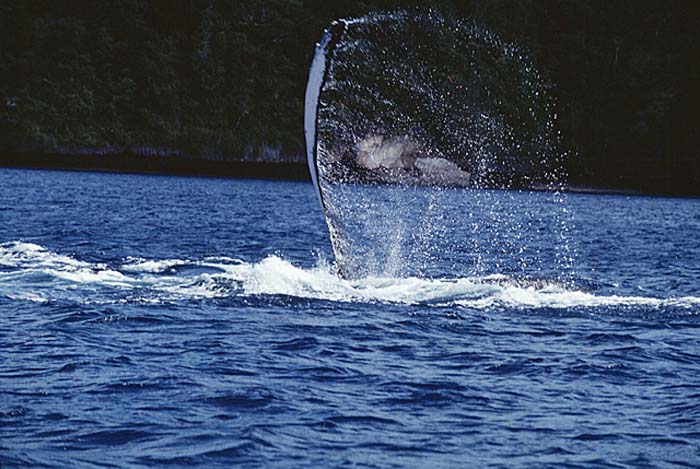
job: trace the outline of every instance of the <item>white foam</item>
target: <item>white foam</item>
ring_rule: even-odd
[[[173,268],[189,264],[189,261],[185,260],[177,259],[153,260],[149,260],[138,258],[129,258],[126,263],[122,266],[122,270],[129,272],[144,273],[160,273],[165,272]]]
[[[28,301],[36,303],[45,303],[49,301],[49,299],[41,296],[37,294],[29,293],[23,293],[13,294],[11,293],[6,296],[13,300]]]
[[[99,284],[105,286],[115,286],[125,288],[134,288],[138,282],[134,279],[126,276],[120,272],[108,269],[102,269],[80,268],[81,269],[68,270],[45,269],[43,272],[77,284],[88,284],[86,283]]]
[[[0,265],[8,267],[13,267],[29,264],[36,267],[49,267],[60,266],[73,267],[77,268],[91,266],[88,263],[82,262],[68,256],[60,255],[50,251],[39,245],[19,241],[0,244]]]
[[[0,294],[12,299],[38,302],[67,297],[85,302],[115,303],[132,302],[155,303],[180,299],[217,298],[257,295],[280,295],[334,301],[468,307],[478,309],[505,307],[526,309],[622,306],[675,307],[700,307],[700,297],[660,298],[614,295],[605,296],[570,288],[555,282],[539,281],[533,282],[511,279],[503,275],[446,279],[402,278],[367,278],[356,280],[345,280],[335,275],[333,267],[322,261],[312,268],[300,268],[277,256],[270,256],[256,263],[248,263],[229,257],[211,257],[200,260],[127,258],[118,268],[99,263],[91,263],[53,252],[36,244],[15,242],[0,244],[0,265],[5,268],[0,273]],[[179,266],[206,267],[213,270],[204,272],[193,271],[186,275],[170,271]]]
[[[429,304],[443,306],[455,305],[479,309],[487,309],[501,306],[515,308],[556,308],[622,306],[672,306],[689,307],[700,306],[700,297],[687,297],[663,299],[635,296],[600,296],[583,291],[570,289],[555,282],[534,282],[530,285],[522,280],[513,280],[503,275],[493,275],[482,277],[447,279],[391,278],[367,278],[359,280],[345,280],[333,275],[328,265],[321,265],[309,270],[301,269],[273,255],[259,263],[245,266],[248,271],[244,276],[243,287],[246,294],[284,295],[340,301],[382,302],[408,304]]]
[[[176,259],[150,260],[140,258],[127,258],[121,269],[125,271],[139,273],[161,273],[166,272],[175,268],[187,266],[208,267],[223,270],[229,266],[241,264],[241,260],[223,256],[207,257],[203,261]]]

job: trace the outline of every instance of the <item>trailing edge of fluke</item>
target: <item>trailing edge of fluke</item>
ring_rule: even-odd
[[[311,177],[324,212],[326,212],[322,189],[319,180],[318,163],[318,148],[319,144],[317,131],[318,125],[318,115],[321,93],[325,82],[328,76],[330,66],[335,48],[345,32],[349,22],[348,20],[339,20],[333,22],[325,31],[321,41],[317,44],[308,79],[305,98],[305,134],[307,153],[307,160]]]

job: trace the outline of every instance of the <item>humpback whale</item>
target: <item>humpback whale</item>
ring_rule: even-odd
[[[306,87],[304,121],[308,169],[327,224],[338,276],[348,278],[441,275],[448,271],[487,269],[485,252],[494,250],[493,262],[497,267],[504,252],[524,252],[522,233],[510,214],[495,210],[489,194],[480,189],[519,188],[550,181],[557,162],[554,130],[554,109],[537,71],[519,50],[478,25],[432,12],[375,13],[359,19],[342,19],[332,22],[316,45]]]
[[[333,22],[326,30],[321,40],[316,46],[315,54],[310,69],[305,98],[305,134],[307,154],[307,160],[310,174],[320,202],[325,214],[327,215],[327,208],[324,202],[322,190],[320,184],[318,169],[318,136],[317,132],[319,103],[322,89],[327,78],[334,51],[348,25],[348,20],[339,20]]]

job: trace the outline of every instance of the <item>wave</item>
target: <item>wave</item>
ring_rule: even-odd
[[[276,255],[253,263],[230,257],[208,257],[200,260],[184,259],[148,259],[129,257],[115,263],[92,263],[54,252],[39,245],[22,242],[0,243],[0,294],[13,300],[44,301],[68,299],[85,303],[119,303],[128,302],[157,303],[187,300],[276,295],[341,302],[387,303],[480,309],[503,307],[530,309],[623,306],[676,307],[694,308],[700,306],[700,297],[659,298],[617,295],[598,295],[554,281],[518,279],[500,275],[432,279],[412,277],[406,278],[389,278],[373,277],[355,280],[347,280],[337,277],[331,264],[321,261],[306,270]]]

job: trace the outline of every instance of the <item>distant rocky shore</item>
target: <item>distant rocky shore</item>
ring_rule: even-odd
[[[178,153],[151,149],[147,156],[141,152],[128,151],[95,153],[84,150],[71,154],[24,150],[0,151],[0,168],[50,169],[59,170],[154,174],[205,177],[241,178],[304,181],[311,181],[306,162],[299,156],[280,162],[261,160],[202,159]],[[635,188],[600,186],[583,182],[573,181],[564,187],[565,192],[589,194],[642,195],[699,196],[692,193],[673,193],[662,191],[646,191]],[[532,187],[531,190],[546,190],[546,187]],[[456,186],[463,186],[463,184],[445,184]]]
[[[13,152],[0,152],[0,167],[21,168],[136,173],[191,176],[238,178],[251,178],[306,181],[311,179],[305,162],[285,161],[280,162],[218,159],[206,159],[191,157],[177,153],[152,151],[148,157],[139,152],[129,151],[96,153],[78,152],[73,154],[59,153],[49,153],[38,151],[15,151]]]

